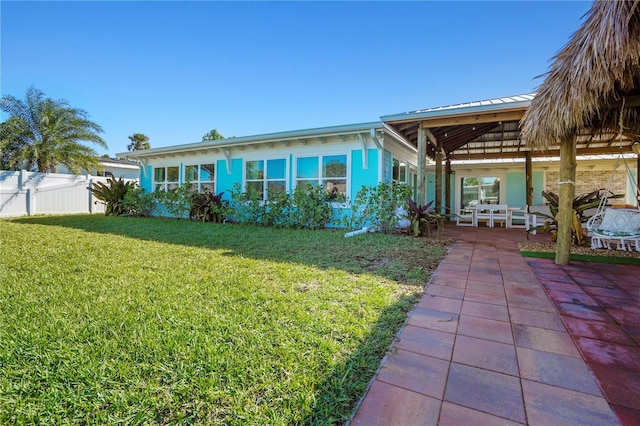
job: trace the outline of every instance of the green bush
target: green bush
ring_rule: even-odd
[[[169,215],[179,219],[181,219],[186,216],[190,209],[191,203],[191,195],[193,192],[189,183],[185,183],[175,188],[165,191],[158,190],[153,193],[156,200],[164,209]]]
[[[136,181],[129,181],[125,182],[121,176],[117,181],[112,177],[108,177],[106,184],[101,182],[95,182],[92,187],[88,188],[98,200],[105,204],[105,213],[107,216],[111,215],[118,216],[127,213],[123,203],[125,199],[126,194],[137,186]]]
[[[296,188],[293,194],[293,203],[295,207],[291,227],[298,228],[322,229],[330,222],[333,211],[330,201],[335,201],[340,199],[335,194],[327,193],[323,186],[316,186],[308,185],[307,191]]]
[[[140,217],[147,217],[152,215],[156,208],[156,201],[154,193],[147,193],[142,188],[136,185],[134,187],[129,189],[126,193],[122,203],[125,214]]]
[[[198,221],[207,222],[222,223],[226,218],[229,213],[230,209],[227,201],[222,199],[224,192],[218,194],[206,193],[201,193],[193,192],[190,197],[190,208],[189,215],[191,219]]]
[[[602,199],[605,195],[607,199],[615,199],[624,197],[624,194],[614,194],[607,189],[599,189],[588,193],[578,195],[573,199],[572,226],[572,241],[578,245],[586,245],[588,242],[582,224],[587,222],[591,216],[587,214],[587,210],[598,208]],[[542,196],[547,200],[551,214],[537,213],[536,214],[550,219],[550,222],[527,231],[527,235],[534,230],[540,230],[552,234],[552,240],[556,241],[558,226],[557,217],[559,206],[559,195],[552,192],[542,191]]]
[[[403,217],[398,217],[397,209],[402,208],[407,211],[408,206],[406,201],[411,193],[411,189],[408,185],[399,183],[381,183],[376,186],[363,186],[354,199],[349,202],[350,208],[343,213],[342,223],[345,228],[351,230],[360,229],[366,226],[372,225],[377,226],[379,231],[387,233],[393,231],[398,223]]]
[[[260,200],[260,194],[242,192],[239,184],[235,184],[232,193],[233,219],[239,223],[286,228],[293,228],[322,229],[330,222],[333,211],[330,201],[335,200],[336,196],[325,191],[323,187],[309,185],[306,191],[296,188],[292,195],[282,192],[270,193],[268,200]]]

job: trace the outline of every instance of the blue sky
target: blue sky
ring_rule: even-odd
[[[129,134],[143,133],[149,136],[152,148],[200,141],[203,134],[215,127],[224,136],[242,136],[337,125],[377,121],[380,116],[431,107],[532,92],[540,84],[554,54],[564,46],[581,23],[592,2],[506,2],[207,2],[203,1],[129,2],[1,2],[1,92],[22,98],[31,84],[53,99],[63,99],[89,113],[91,119],[102,126],[109,150],[98,149],[98,154],[125,152]]]

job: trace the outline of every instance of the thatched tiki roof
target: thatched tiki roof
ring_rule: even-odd
[[[623,134],[634,140],[640,133],[640,0],[629,1],[595,1],[588,14],[585,22],[568,43],[554,58],[552,65],[522,121],[522,136],[528,145],[534,147],[545,147],[555,145],[583,129],[588,129],[595,134],[602,133],[620,133],[620,123],[624,124]]]

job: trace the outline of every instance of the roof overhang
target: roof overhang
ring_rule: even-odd
[[[358,135],[368,139],[382,137],[383,134],[388,134],[397,139],[408,146],[413,147],[403,136],[388,125],[380,121],[373,122],[299,130],[217,140],[170,146],[138,151],[118,153],[116,157],[143,160],[156,158],[215,153],[222,152],[228,155],[232,150],[242,151],[249,148],[257,149],[263,147],[269,148],[279,146],[306,145],[310,143],[323,143],[330,138],[338,138],[338,140],[346,140],[350,137],[358,138]]]
[[[427,109],[398,114],[382,116],[382,120],[391,126],[412,144],[417,146],[419,128],[428,129],[427,156],[433,160],[437,151],[441,149],[448,160],[479,160],[523,158],[530,150],[534,156],[559,156],[559,144],[550,146],[546,149],[532,151],[520,138],[520,121],[531,104],[536,93],[527,94]],[[579,134],[577,143],[578,155],[595,155],[631,152],[632,139],[612,134],[594,136],[584,131]]]

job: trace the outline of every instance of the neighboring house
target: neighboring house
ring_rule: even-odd
[[[113,177],[117,179],[121,177],[125,179],[138,179],[140,175],[140,167],[135,161],[131,161],[119,159],[104,158],[100,157],[99,160],[101,166],[101,170],[91,170],[90,173],[83,169],[83,174],[88,174],[95,176]],[[72,174],[66,167],[62,165],[58,167],[56,172],[62,174]]]
[[[291,192],[295,187],[309,183],[321,184],[329,191],[338,192],[352,199],[362,187],[390,181],[405,182],[413,188],[414,198],[423,202],[433,200],[455,212],[470,204],[493,202],[518,207],[543,204],[542,190],[557,192],[559,150],[554,148],[541,152],[528,150],[520,139],[519,122],[535,95],[528,94],[384,116],[377,122],[311,129],[186,144],[117,154],[140,163],[140,184],[147,191],[158,189],[169,190],[188,181],[201,191],[224,192],[227,200],[236,183],[244,191],[257,191],[266,200],[269,190],[284,190]],[[578,144],[578,158],[576,194],[607,186],[619,153],[624,153],[632,170],[630,180],[623,164],[619,167],[611,187],[613,192],[626,194],[627,202],[633,202],[633,180],[637,180],[638,156],[631,153],[632,140],[581,135]],[[426,160],[420,168],[420,156]]]

